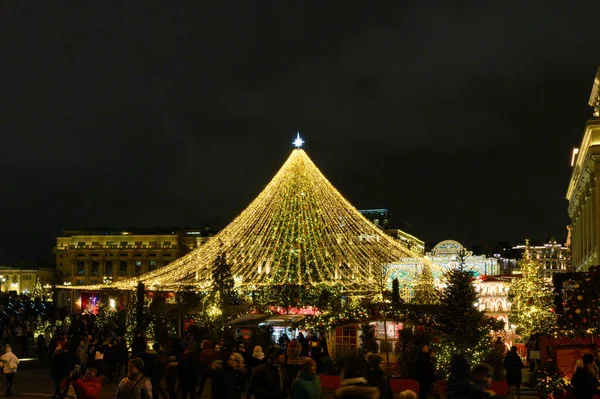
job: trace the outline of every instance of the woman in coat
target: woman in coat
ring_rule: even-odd
[[[517,398],[520,399],[521,397],[521,392],[520,387],[522,383],[522,375],[523,363],[517,351],[516,346],[512,346],[510,350],[505,357],[503,364],[506,371],[506,377],[507,385],[509,385],[510,398],[514,399],[516,390]]]
[[[19,360],[16,355],[12,351],[10,345],[5,345],[5,352],[0,358],[0,360],[4,366],[3,371],[6,378],[6,396],[12,396],[12,385],[14,377],[17,371]]]

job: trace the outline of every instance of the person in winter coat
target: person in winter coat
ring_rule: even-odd
[[[219,359],[221,355],[219,351],[213,349],[211,341],[207,340],[204,340],[201,345],[202,350],[200,354],[199,362],[200,372],[200,385],[197,392],[197,396],[201,397],[207,379],[211,378],[213,371],[213,362]]]
[[[69,376],[70,372],[70,364],[69,357],[68,353],[64,352],[62,346],[58,345],[56,348],[50,363],[50,367],[51,377],[53,380],[55,385],[54,396],[57,397],[61,394],[61,384],[64,379]]]
[[[226,351],[223,356],[223,360],[218,360],[213,363],[214,371],[211,380],[211,399],[240,399],[240,392],[236,383],[236,378],[235,367],[236,363],[232,354]]]
[[[144,376],[150,379],[152,386],[153,397],[158,398],[160,393],[160,397],[166,398],[167,394],[161,385],[161,381],[164,373],[163,365],[157,351],[160,347],[161,344],[155,343],[152,349],[147,349],[144,353],[140,354],[140,358],[144,361]]]
[[[128,376],[123,379],[119,384],[115,398],[116,399],[153,399],[151,381],[143,375],[144,365],[143,361],[139,358],[132,358],[128,364]]]
[[[503,366],[506,371],[506,381],[509,388],[510,395],[510,399],[514,399],[515,395],[515,390],[517,395],[517,399],[521,399],[522,370],[524,366],[522,361],[517,351],[517,346],[512,346],[509,351],[506,355],[503,362]]]
[[[600,387],[593,370],[594,357],[590,354],[585,354],[583,357],[583,368],[578,368],[571,379],[571,384],[573,388],[573,393],[577,399],[592,399],[596,394],[600,394]]]
[[[236,377],[236,387],[238,392],[241,393],[245,391],[246,387],[246,370],[244,356],[240,353],[233,353],[233,358],[235,362],[234,368]]]
[[[98,376],[97,375],[97,370],[93,367],[89,367],[86,372],[84,378],[73,379],[71,383],[77,395],[77,399],[100,399],[101,394],[103,385],[103,378]]]
[[[147,342],[145,338],[144,337],[142,332],[137,332],[135,337],[133,338],[131,346],[132,358],[136,358],[146,350]]]
[[[285,353],[279,345],[273,345],[269,348],[268,355],[268,361],[263,363],[256,367],[250,381],[250,386],[247,392],[248,398],[254,395],[254,399],[285,399],[289,397],[290,387],[290,382],[285,365]]]
[[[256,368],[264,362],[265,355],[262,349],[263,348],[259,346],[255,346],[253,350],[253,353],[250,359],[250,361],[248,365],[249,369],[249,374],[252,375],[252,374]]]
[[[417,358],[417,372],[418,374],[417,379],[419,383],[419,395],[420,399],[426,399],[431,391],[433,385],[435,381],[435,369],[434,364],[429,354],[429,348],[426,344],[422,346]]]
[[[301,358],[300,365],[301,369],[300,374],[294,381],[292,384],[291,395],[291,399],[322,399],[322,390],[320,380],[317,374],[317,366],[315,361],[307,357]]]
[[[184,353],[181,357],[178,363],[178,369],[179,387],[181,391],[181,399],[186,399],[189,394],[190,399],[195,399],[195,392],[198,381],[198,360],[194,352],[196,347],[193,343],[189,343],[186,347]]]
[[[466,398],[473,399],[490,399],[490,394],[484,390],[481,386],[476,385],[471,379],[470,374],[470,366],[468,360],[461,354],[456,354],[452,356],[450,367],[450,374],[447,382],[446,391],[446,399],[462,399]]]
[[[287,367],[289,376],[293,379],[297,376],[300,368],[299,363],[300,354],[302,350],[302,348],[296,340],[292,340],[288,345],[286,349],[287,361]]]
[[[5,353],[0,357],[0,361],[4,365],[3,370],[4,374],[6,378],[6,396],[12,396],[12,386],[14,377],[17,371],[19,360],[16,355],[12,351],[10,345],[5,345]]]
[[[83,340],[81,340],[79,345],[76,350],[76,355],[77,355],[79,359],[80,369],[80,373],[84,375],[85,375],[86,371],[86,367],[88,362],[88,348],[86,342]]]
[[[389,380],[385,373],[384,369],[384,365],[383,358],[380,356],[375,354],[370,358],[369,365],[369,371],[367,375],[367,379],[370,386],[377,387],[380,392],[380,399],[393,399],[393,394]]]
[[[166,379],[167,391],[169,395],[169,399],[177,399],[177,391],[176,389],[178,377],[178,363],[175,356],[170,356],[168,360],[169,361],[167,365],[166,372]]]
[[[369,386],[366,377],[366,365],[363,359],[353,359],[348,364],[342,373],[341,387],[335,391],[335,398],[340,399],[378,399],[380,396],[379,389],[375,387]]]

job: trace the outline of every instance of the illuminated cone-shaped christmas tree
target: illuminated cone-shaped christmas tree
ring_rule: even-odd
[[[531,253],[528,239],[522,260],[519,262],[522,273],[522,278],[518,279],[511,284],[509,295],[509,299],[511,303],[511,310],[509,316],[509,322],[517,326],[517,333],[521,335],[522,339],[526,341],[530,335],[540,332],[548,332],[556,323],[551,287],[540,275],[542,268],[541,262],[533,257]]]
[[[150,289],[173,289],[194,286],[204,289],[212,285],[212,266],[216,258],[224,253],[237,287],[252,289],[264,286],[292,284],[304,287],[319,285],[343,287],[349,291],[370,289],[383,265],[409,257],[422,257],[385,233],[361,215],[329,182],[302,149],[296,148],[273,179],[250,205],[234,220],[207,243],[184,257],[162,268],[133,279],[118,282],[110,286],[116,288],[128,288],[141,281]]]

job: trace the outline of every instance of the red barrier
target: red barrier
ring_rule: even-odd
[[[419,390],[419,384],[416,380],[403,379],[399,379],[393,378],[389,380],[393,392],[396,393],[402,392],[406,390],[411,390],[418,394]]]
[[[341,383],[341,381],[340,376],[332,375],[320,375],[321,385],[323,389],[336,389],[340,387]]]

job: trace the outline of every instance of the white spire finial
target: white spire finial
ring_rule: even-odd
[[[293,143],[294,144],[296,148],[300,148],[304,143],[304,140],[302,140],[299,134],[299,132],[297,132],[297,136]]]

